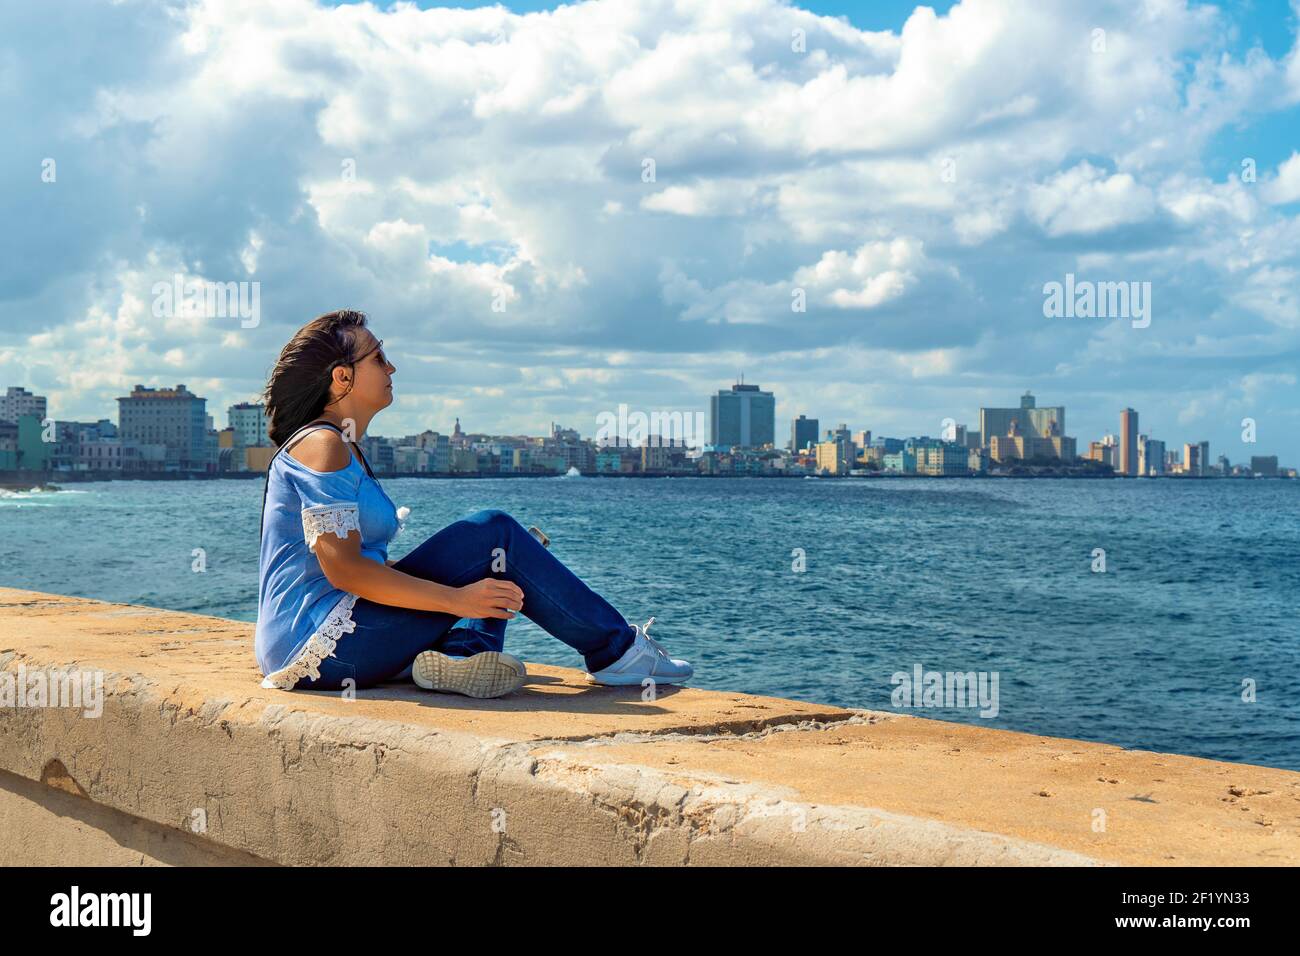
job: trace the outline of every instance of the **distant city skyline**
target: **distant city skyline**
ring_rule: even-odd
[[[1212,467],[1221,455],[1234,465],[1248,464],[1251,457],[1276,457],[1280,467],[1296,467],[1300,463],[1259,442],[1240,441],[1241,450],[1214,446],[1208,439],[1158,433],[1142,422],[1139,411],[1128,406],[1119,411],[1114,428],[1083,435],[1065,435],[1065,403],[1039,407],[1032,389],[1025,389],[1018,397],[1020,406],[981,406],[970,415],[948,414],[931,430],[919,429],[891,431],[855,415],[842,420],[817,414],[814,408],[785,419],[776,414],[770,440],[777,450],[788,448],[798,419],[819,424],[814,439],[822,443],[830,434],[842,431],[843,438],[864,433],[882,438],[903,439],[926,437],[942,440],[948,427],[974,432],[971,422],[977,422],[984,446],[988,447],[990,435],[984,433],[985,427],[997,427],[996,434],[1005,434],[1006,424],[1019,412],[1026,418],[1019,427],[1032,433],[1080,439],[1076,452],[1078,458],[1087,458],[1089,444],[1111,437],[1117,439],[1116,474],[1138,475],[1142,440],[1153,440],[1163,455],[1191,445],[1197,449],[1211,447],[1210,457],[1199,463]],[[0,384],[0,420],[5,420],[6,409],[42,410],[50,420],[92,423],[106,419],[118,425],[118,414],[94,414],[80,418],[63,415],[47,405],[48,399],[23,386]],[[208,400],[205,413],[217,431],[234,430],[244,438],[256,430],[256,422],[263,421],[259,401],[243,401],[218,409]],[[553,415],[542,430],[506,431],[461,423],[459,414],[453,420],[465,433],[498,436],[546,436],[559,426],[587,440],[596,440],[602,431],[599,420],[589,428]],[[770,390],[755,382],[743,385],[738,381],[727,388],[717,389],[710,398],[715,410],[708,415],[711,445],[717,436],[712,422],[720,396],[776,398]],[[379,428],[382,420],[378,415],[366,434],[386,438],[400,438],[430,431],[445,435],[453,433],[445,423],[430,422],[402,432]],[[135,387],[166,393],[186,387],[183,383],[148,385],[137,383]],[[624,417],[630,413],[668,412],[662,405],[623,409]],[[1126,467],[1126,443],[1131,443],[1132,468]],[[1125,432],[1125,420],[1130,413],[1134,417],[1131,431]],[[600,414],[618,421],[615,411],[604,410]],[[698,409],[676,410],[702,416]],[[120,395],[114,403],[126,408]],[[837,429],[828,425],[834,419]],[[190,389],[189,393],[206,400]],[[991,419],[988,413],[1000,413]]]

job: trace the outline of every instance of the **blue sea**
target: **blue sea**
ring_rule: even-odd
[[[483,508],[500,508],[550,534],[553,553],[637,624],[654,615],[653,637],[696,666],[695,686],[749,692],[1300,770],[1300,482],[1271,480],[618,479],[560,477],[529,479],[385,479],[390,498],[412,511],[390,554],[397,558],[449,522]],[[2,585],[255,620],[260,480],[73,483],[54,493],[0,493],[0,581]],[[894,675],[911,675],[921,671],[997,674],[997,715],[984,718],[978,705],[906,707]],[[579,655],[520,616],[507,627],[506,648],[530,661],[582,667]],[[196,547],[205,551],[206,572],[192,571]]]

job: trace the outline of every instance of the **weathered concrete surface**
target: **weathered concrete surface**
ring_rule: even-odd
[[[0,771],[0,865],[75,863],[88,866],[231,865],[265,865],[265,861],[246,853],[233,851],[195,835],[128,815],[59,787]]]
[[[575,670],[530,664],[530,683],[507,699],[477,701],[397,684],[344,696],[262,689],[252,656],[252,625],[223,619],[0,588],[0,669],[75,668],[104,671],[105,703],[102,717],[56,707],[0,709],[0,788],[0,863],[657,864],[1300,864],[1300,773],[739,694],[668,688],[653,703],[640,700],[640,689],[594,688]]]

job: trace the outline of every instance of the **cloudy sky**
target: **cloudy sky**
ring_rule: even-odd
[[[1138,408],[1142,430],[1173,445],[1203,439],[1234,461],[1263,452],[1300,465],[1300,64],[1296,6],[1276,0],[1213,5],[1166,0],[785,3],[774,0],[624,0],[443,9],[295,0],[62,2],[0,6],[0,244],[0,386],[22,384],[49,396],[55,418],[117,417],[113,399],[135,384],[184,383],[205,397],[220,426],[229,403],[255,398],[279,349],[298,325],[328,309],[363,308],[397,364],[397,402],[371,426],[381,435],[450,428],[542,434],[553,419],[591,435],[603,410],[707,410],[707,395],[739,376],[776,392],[779,437],[797,413],[890,435],[937,434],[946,416],[975,426],[980,404],[1013,404],[1027,387],[1045,404],[1066,404],[1068,431],[1085,443],[1117,429],[1120,408]],[[1042,288],[1072,273],[1077,281],[1151,283],[1150,325],[1121,317],[1046,318]],[[259,283],[258,324],[159,306],[156,285],[184,280]],[[1241,442],[1242,418],[1256,419],[1258,444]]]

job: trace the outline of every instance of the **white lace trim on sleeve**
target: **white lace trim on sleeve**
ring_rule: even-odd
[[[346,538],[353,529],[360,535],[358,504],[354,502],[345,502],[334,505],[318,506],[302,510],[302,520],[305,539],[310,552],[315,553],[315,544],[318,537],[325,533],[332,533],[341,538]]]
[[[343,634],[353,632],[356,624],[351,619],[352,608],[359,597],[349,592],[340,599],[320,627],[313,633],[297,656],[283,667],[266,676],[261,684],[262,688],[290,690],[305,676],[316,680],[320,678],[319,666],[324,659],[331,656]]]

